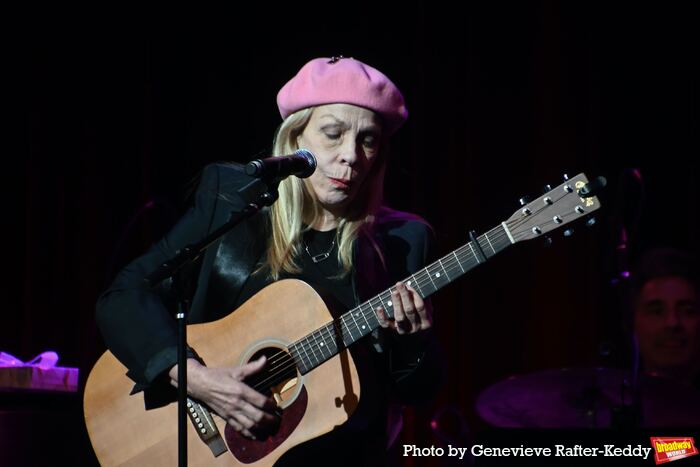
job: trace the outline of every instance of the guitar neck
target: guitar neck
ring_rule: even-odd
[[[391,294],[394,288],[392,287],[373,297],[289,346],[290,353],[294,358],[301,373],[305,374],[381,326],[374,310],[382,307],[390,318],[394,316]],[[488,232],[476,238],[415,273],[402,281],[416,290],[422,298],[426,298],[515,242],[504,222]]]

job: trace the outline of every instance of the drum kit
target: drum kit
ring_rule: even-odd
[[[612,368],[563,368],[541,371],[524,375],[510,377],[485,389],[477,398],[476,406],[479,416],[492,426],[508,428],[610,428],[625,427],[646,428],[669,427],[700,427],[700,391],[693,386],[668,378],[640,375],[634,380],[631,371]]]

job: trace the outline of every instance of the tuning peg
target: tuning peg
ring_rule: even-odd
[[[552,190],[552,189],[551,185],[547,184],[548,185],[545,185],[543,189],[543,193],[546,193]]]
[[[519,202],[520,206],[524,206],[528,204],[531,201],[531,197],[529,196],[524,196],[519,199]]]
[[[574,230],[573,228],[569,228],[565,230],[564,230],[563,234],[565,237],[569,237],[573,236]]]
[[[591,227],[596,224],[596,218],[594,217],[590,217],[586,222],[586,226]]]
[[[569,178],[568,174],[564,173],[566,174],[563,174],[563,179],[564,181],[568,181],[569,179]]]
[[[550,236],[546,236],[544,239],[544,243],[545,247],[549,247],[553,244],[553,240]]]

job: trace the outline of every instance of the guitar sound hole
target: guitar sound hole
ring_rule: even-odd
[[[301,383],[296,365],[290,354],[284,349],[276,347],[266,347],[256,351],[248,361],[254,361],[264,354],[267,360],[266,364],[262,371],[246,379],[246,383],[254,389],[261,393],[274,398],[280,408],[284,408],[295,398],[299,391]]]

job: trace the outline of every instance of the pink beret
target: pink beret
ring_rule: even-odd
[[[403,97],[399,90],[383,73],[357,60],[340,57],[314,59],[304,65],[296,75],[282,87],[277,96],[278,107],[283,120],[296,111],[313,106],[335,103],[347,103],[373,110],[382,116],[388,135],[393,133],[407,120],[408,114]]]

